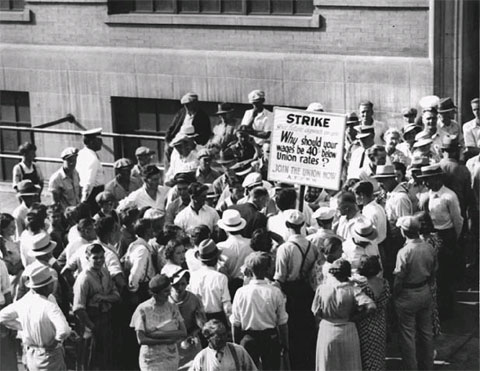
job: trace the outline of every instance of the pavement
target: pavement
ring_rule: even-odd
[[[434,339],[434,347],[437,353],[435,361],[435,370],[480,370],[479,359],[480,350],[479,339],[479,303],[478,272],[474,272],[473,275],[468,282],[459,285],[456,295],[456,302],[454,314],[452,319],[443,323],[441,327],[441,334]],[[4,183],[0,183],[0,211],[11,213],[18,205],[18,200],[12,190],[10,184]],[[387,344],[387,370],[400,370],[402,366],[397,340],[394,335],[392,341]],[[51,201],[51,197],[45,192],[42,193],[42,202],[48,205]]]

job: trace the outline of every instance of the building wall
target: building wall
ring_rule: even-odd
[[[321,28],[303,28],[202,26],[110,24],[106,4],[84,0],[73,2],[37,0],[26,5],[33,15],[33,23],[0,23],[0,89],[30,92],[32,124],[37,125],[72,113],[86,127],[102,126],[106,132],[112,130],[110,96],[177,99],[187,91],[194,89],[204,101],[246,102],[248,91],[260,88],[266,91],[268,104],[304,107],[313,101],[321,101],[330,112],[343,112],[355,109],[359,100],[368,98],[375,103],[376,118],[398,123],[400,108],[415,105],[421,96],[432,92],[433,70],[428,49],[428,23],[429,11],[424,0],[371,1],[367,4],[362,0],[316,0],[316,13],[320,14]],[[56,156],[68,143],[80,146],[79,138],[50,135],[36,135],[40,156]],[[102,160],[113,161],[113,154],[103,150]],[[60,128],[74,129],[73,124],[63,124]],[[55,166],[46,166],[46,172],[50,173]]]

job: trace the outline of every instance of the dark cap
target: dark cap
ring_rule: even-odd
[[[443,98],[439,101],[438,108],[438,113],[444,113],[452,111],[456,109],[456,107],[453,102],[453,100],[449,97],[445,97],[447,98]]]
[[[159,292],[169,287],[170,285],[170,280],[166,275],[162,274],[157,274],[150,280],[149,285],[150,290],[154,292]]]

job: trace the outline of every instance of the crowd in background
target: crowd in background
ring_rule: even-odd
[[[478,268],[478,210],[480,171],[480,118],[478,97],[470,101],[474,119],[463,124],[455,121],[456,106],[451,98],[423,97],[416,107],[402,110],[403,121],[385,123],[375,120],[373,102],[360,101],[357,112],[347,113],[342,188],[337,191],[307,186],[301,193],[299,184],[274,183],[267,180],[273,115],[265,106],[265,92],[256,89],[247,96],[252,106],[237,123],[230,103],[219,104],[214,126],[194,93],[187,93],[165,136],[165,154],[156,154],[163,164],[155,162],[155,152],[144,145],[135,150],[135,159],[121,158],[114,162],[115,178],[106,179],[98,154],[102,147],[101,127],[83,132],[83,148],[68,147],[61,151],[62,166],[46,180],[35,160],[36,146],[28,142],[18,148],[22,159],[13,169],[13,185],[20,204],[11,214],[0,213],[0,369],[16,370],[19,358],[28,370],[101,369],[190,370],[384,370],[386,343],[397,336],[405,369],[433,369],[435,336],[440,334],[442,322],[454,317],[455,287]],[[42,203],[42,190],[51,194],[52,204]],[[308,111],[324,111],[321,103],[311,103]]]

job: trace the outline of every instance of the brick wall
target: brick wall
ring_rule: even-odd
[[[106,4],[65,4],[43,2],[26,4],[34,16],[34,22],[30,24],[0,24],[1,42],[6,43],[16,43],[136,47],[236,51],[289,52],[323,54],[398,56],[425,57],[428,55],[428,9],[420,7],[389,8],[331,6],[317,7],[316,11],[321,15],[322,25],[320,29],[294,29],[242,27],[237,29],[223,26],[193,27],[160,25],[154,26],[124,25],[106,25],[107,13]]]

